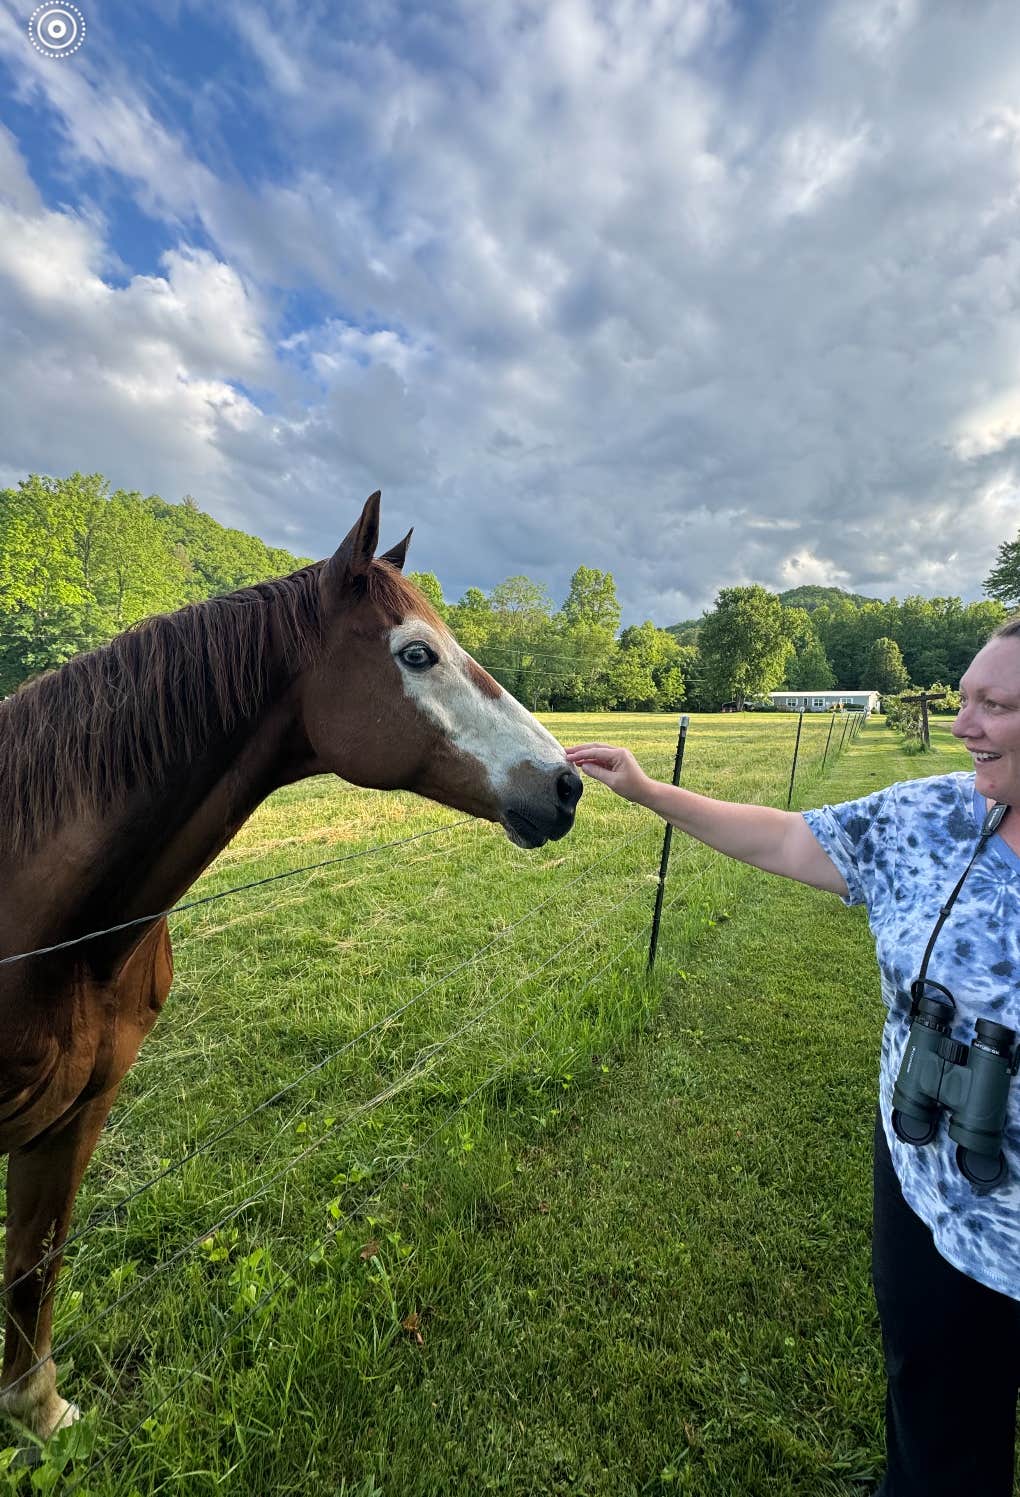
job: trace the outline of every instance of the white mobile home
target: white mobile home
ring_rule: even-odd
[[[880,708],[880,693],[872,690],[857,689],[857,690],[805,691],[783,690],[769,693],[773,705],[782,710],[819,712],[832,710],[841,706],[848,709],[862,711],[867,715]]]

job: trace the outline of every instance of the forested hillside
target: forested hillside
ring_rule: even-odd
[[[473,586],[456,602],[448,601],[434,574],[411,573],[469,650],[513,693],[535,710],[710,710],[731,699],[742,701],[784,686],[802,690],[868,687],[890,694],[912,685],[955,685],[974,652],[1020,599],[1020,538],[1001,547],[998,564],[985,585],[992,598],[965,606],[958,598],[872,600],[831,588],[800,587],[778,595],[758,586],[724,588],[703,617],[664,629],[649,621],[620,630],[621,615],[613,575],[579,563],[558,606],[540,583],[518,574],[485,591]],[[308,560],[268,546],[258,538],[220,525],[189,496],[179,503],[111,488],[99,474],[61,479],[33,475],[0,494],[0,696],[84,650],[92,649],[144,617],[295,570]]]

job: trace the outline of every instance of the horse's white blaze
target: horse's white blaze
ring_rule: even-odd
[[[410,643],[421,640],[433,648],[440,660],[428,670],[417,672],[397,660],[406,693],[457,747],[482,763],[497,794],[502,793],[513,770],[526,763],[549,768],[566,764],[562,745],[511,695],[503,690],[498,697],[488,697],[470,675],[471,658],[447,632],[441,635],[426,621],[408,617],[390,632],[390,648],[395,657]]]

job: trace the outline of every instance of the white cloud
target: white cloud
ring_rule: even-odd
[[[826,196],[848,182],[864,160],[869,144],[869,133],[864,126],[849,134],[840,134],[816,122],[808,122],[793,129],[783,143],[780,173],[781,188],[777,196],[777,209],[780,214],[805,214],[816,210]]]
[[[834,30],[848,41],[850,45],[879,58],[897,44],[919,19],[921,7],[920,0],[845,0],[844,4],[836,6],[834,14]]]
[[[268,373],[272,360],[258,326],[256,310],[234,272],[205,252],[182,246],[165,257],[166,276],[138,276],[118,289],[100,273],[109,255],[96,224],[67,211],[49,211],[25,187],[24,168],[8,148],[0,204],[0,326],[7,357],[5,399],[0,410],[0,443],[7,457],[5,479],[11,481],[28,471],[65,472],[73,468],[104,471],[125,487],[150,486],[157,475],[171,496],[210,483],[228,485],[227,465],[217,443],[223,430],[250,429],[257,411],[232,383]]]
[[[95,467],[128,486],[182,493],[303,552],[325,553],[369,489],[385,484],[388,525],[417,525],[415,564],[437,571],[451,592],[529,570],[561,597],[578,562],[614,570],[629,618],[690,616],[731,583],[833,581],[862,592],[977,591],[1000,542],[1015,533],[1020,216],[1016,95],[1020,13],[1002,0],[982,0],[982,20],[905,0],[850,0],[758,17],[720,0],[590,3],[337,7],[282,1],[225,9],[236,29],[236,71],[195,102],[194,116],[129,54],[95,48],[76,70],[26,60],[19,85],[23,109],[44,103],[59,128],[68,204],[44,203],[8,137],[0,135],[2,325],[12,394],[1,435],[11,472]],[[152,273],[136,274],[96,180],[129,194],[174,245]],[[242,165],[213,151],[219,109],[240,111],[252,149]],[[23,37],[0,0],[0,53],[23,55]]]
[[[844,567],[840,567],[830,559],[820,559],[805,548],[785,558],[780,570],[785,587],[792,588],[807,585],[830,586],[848,588],[851,573]]]
[[[989,401],[962,418],[954,440],[954,451],[964,461],[1001,452],[1020,438],[1020,387],[1015,387],[998,394]]]

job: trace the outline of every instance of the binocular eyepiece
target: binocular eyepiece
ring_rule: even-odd
[[[978,1019],[975,1024],[975,1036],[970,1046],[952,1037],[950,1025],[956,1004],[946,989],[926,979],[913,984],[912,1023],[893,1094],[892,1127],[902,1142],[921,1147],[935,1139],[941,1110],[951,1113],[947,1133],[957,1144],[956,1162],[976,1193],[985,1194],[1006,1180],[1008,1171],[1002,1149],[1009,1084],[1020,1063],[1020,1050],[1013,1054],[1016,1032],[992,1020]]]

